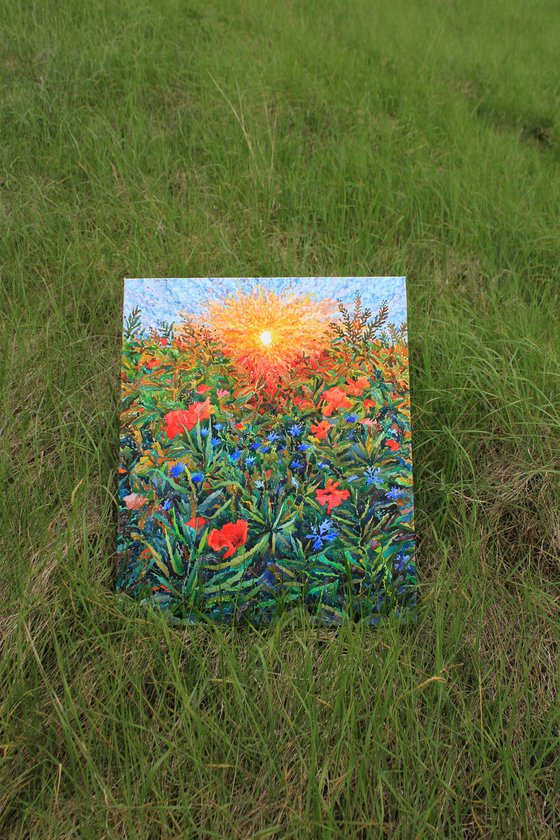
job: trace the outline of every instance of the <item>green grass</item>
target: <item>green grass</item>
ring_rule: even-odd
[[[0,829],[1,837],[400,838],[553,838],[560,830],[558,689],[560,509],[560,238],[560,95],[557,75],[560,10],[552,0],[342,2],[227,0],[96,0],[4,0],[0,49],[1,502]],[[113,596],[122,276],[342,275],[383,273],[408,275],[416,496],[422,607],[415,628],[316,630],[296,615],[269,631],[172,627]]]

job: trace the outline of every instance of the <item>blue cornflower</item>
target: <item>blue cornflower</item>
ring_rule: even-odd
[[[318,528],[319,534],[329,541],[333,541],[340,534],[335,529],[331,521],[327,517],[319,524]]]
[[[272,443],[277,440],[281,437],[278,433],[273,431],[267,436],[267,440]]]
[[[346,421],[349,423],[354,423],[357,421],[358,417],[358,416],[353,414],[349,414],[347,415],[346,416]]]
[[[301,431],[302,431],[299,425],[295,424],[293,424],[288,430],[289,433],[293,436],[297,437],[301,435]]]
[[[219,431],[220,430],[224,428],[224,424],[219,422],[214,424],[214,428]]]
[[[176,477],[180,475],[185,469],[185,467],[183,463],[176,463],[170,470],[170,476],[172,477]]]
[[[168,498],[163,504],[162,507],[162,509],[167,511],[168,510],[171,508],[171,502]]]
[[[313,549],[317,551],[322,549],[326,543],[332,542],[339,536],[339,532],[334,529],[330,520],[326,519],[318,525],[311,527],[311,533],[306,535],[306,539],[312,540]]]
[[[383,482],[382,476],[380,478],[381,468],[375,468],[370,466],[365,470],[364,474],[366,481],[367,486],[371,486],[373,484],[379,487]]]
[[[252,466],[255,462],[256,461],[256,457],[254,456],[247,456],[245,462],[248,467]]]
[[[317,463],[317,467],[322,470],[327,469],[329,469],[329,464],[325,462],[319,461]]]
[[[351,482],[356,480],[360,477],[357,475],[349,475],[346,480],[347,482]]]
[[[290,464],[290,468],[294,469],[298,469],[303,467],[303,463],[300,461],[296,459],[294,459]]]
[[[261,480],[257,480],[255,483],[256,488],[258,489],[262,489],[264,486],[264,482]]]
[[[242,450],[235,450],[230,456],[230,460],[234,463],[238,462],[241,458],[243,453]]]
[[[200,483],[204,480],[205,476],[206,475],[202,472],[194,472],[191,477],[193,482],[196,483]]]
[[[204,437],[208,436],[209,432],[209,429],[207,428],[201,428],[200,431],[201,436]]]
[[[251,448],[255,451],[256,451],[260,448],[261,444],[259,441],[255,441],[255,442],[251,444]]]
[[[260,453],[265,453],[269,451],[270,447],[266,445],[263,445],[260,450],[262,452]]]
[[[395,501],[402,496],[406,495],[405,491],[396,487],[392,487],[389,491],[385,493],[385,496],[393,501]]]
[[[310,448],[310,444],[302,443],[297,447],[298,451],[305,451]]]
[[[222,441],[221,440],[220,438],[216,437],[212,437],[211,440],[211,445],[214,447],[220,445]]]

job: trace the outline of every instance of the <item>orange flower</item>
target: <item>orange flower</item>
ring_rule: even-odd
[[[138,493],[132,493],[122,498],[128,510],[136,510],[143,506],[148,500],[147,498]]]
[[[339,387],[333,387],[323,393],[322,397],[326,404],[322,411],[324,416],[331,416],[334,410],[349,408],[353,405],[347,397],[346,391]]]
[[[389,439],[385,441],[386,446],[394,452],[395,451],[399,450],[400,446],[398,442],[394,440]]]
[[[368,387],[369,387],[369,380],[365,376],[361,376],[354,382],[347,380],[347,390],[349,395],[357,396],[361,395],[362,391]]]
[[[145,366],[150,370],[151,370],[160,365],[160,361],[156,359],[149,359],[149,360],[145,362]]]
[[[186,526],[197,530],[203,528],[207,521],[203,516],[198,516],[196,517],[192,517],[187,523],[186,521]]]
[[[350,494],[348,490],[339,490],[339,482],[333,482],[332,479],[328,479],[325,488],[316,488],[316,500],[323,506],[327,505],[327,514],[330,514],[333,508],[338,506],[345,500],[349,498]]]
[[[205,384],[199,384],[196,389],[197,393],[202,395],[211,389]]]
[[[326,438],[331,427],[329,421],[325,420],[317,423],[311,426],[311,433],[321,440],[323,440]]]
[[[228,548],[223,557],[223,559],[233,556],[238,548],[247,542],[248,534],[248,522],[239,518],[235,523],[228,523],[220,529],[212,529],[208,536],[208,545],[216,552],[224,548]]]
[[[376,405],[375,401],[371,399],[367,398],[366,398],[363,403],[364,409],[367,409]]]

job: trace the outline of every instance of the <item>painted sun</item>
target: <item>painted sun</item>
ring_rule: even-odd
[[[278,293],[259,287],[249,292],[240,292],[235,295],[219,300],[212,300],[208,303],[204,321],[213,331],[225,355],[256,379],[261,378],[269,383],[275,383],[301,358],[315,359],[327,345],[329,325],[336,316],[337,311],[336,302],[330,299],[316,300],[309,295]]]

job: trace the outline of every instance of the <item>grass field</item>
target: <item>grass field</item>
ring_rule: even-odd
[[[553,838],[560,832],[559,739],[560,369],[559,300],[560,90],[557,74],[560,9],[552,0],[342,2],[227,0],[4,1],[0,15],[0,60],[1,484],[0,837],[5,838],[376,838]],[[113,596],[122,276],[408,275],[415,489],[421,605],[415,627],[317,629],[295,614],[267,632],[206,627],[179,629]]]

